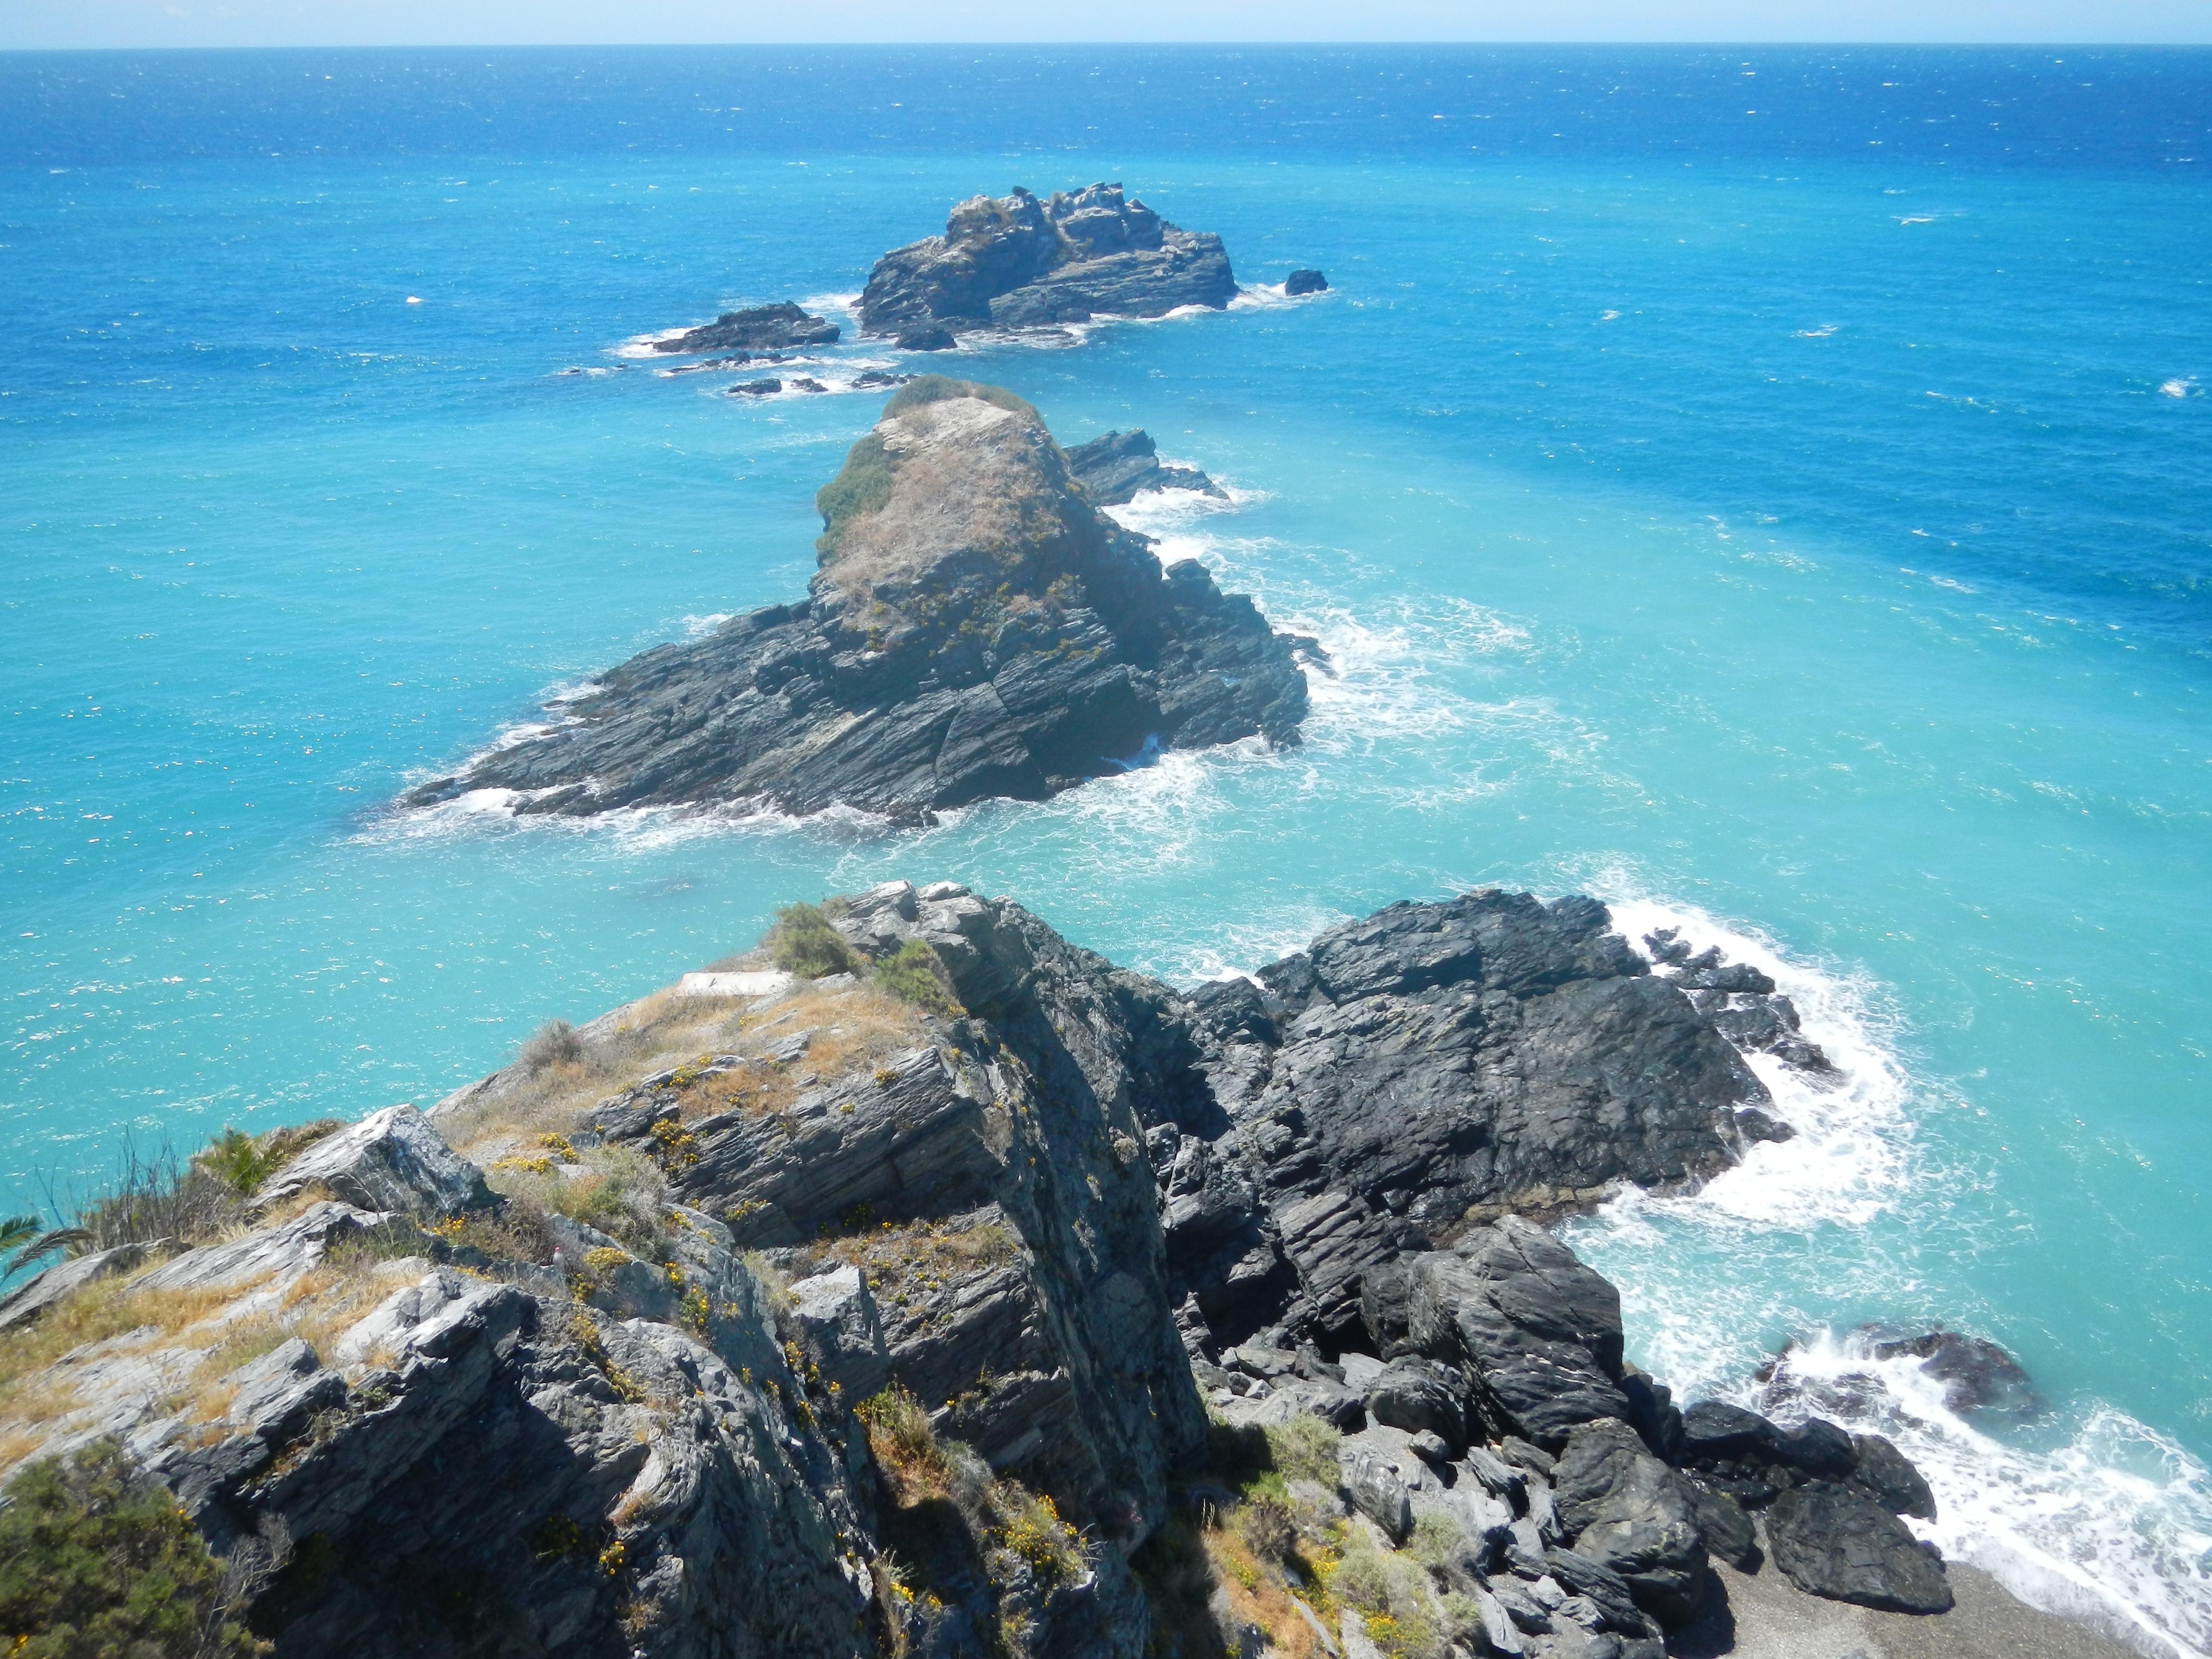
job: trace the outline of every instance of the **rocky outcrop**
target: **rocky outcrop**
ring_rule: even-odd
[[[1286,297],[1299,297],[1328,290],[1329,285],[1324,274],[1316,269],[1302,268],[1289,272],[1283,285],[1283,292]]]
[[[841,332],[839,325],[807,313],[793,302],[785,301],[722,313],[713,323],[696,327],[677,336],[653,341],[652,350],[663,354],[695,354],[710,352],[764,352],[836,343]]]
[[[1359,1321],[1363,1279],[1370,1269],[1504,1212],[1544,1215],[1592,1202],[1617,1182],[1662,1188],[1695,1181],[1728,1166],[1739,1153],[1735,1111],[1768,1102],[1767,1091],[1710,1019],[1613,933],[1603,906],[1579,896],[1552,902],[1490,890],[1436,904],[1401,903],[1324,934],[1303,953],[1194,993],[1188,1004],[1194,1076],[1153,1130],[1172,1268],[1207,1329],[1231,1341],[1267,1327],[1343,1336]]]
[[[1893,1612],[1925,1614],[1948,1611],[1955,1598],[1939,1561],[1890,1512],[1864,1496],[1816,1485],[1789,1492],[1778,1498],[1768,1514],[1767,1529],[1776,1564],[1800,1589],[1816,1595]]]
[[[1237,289],[1219,237],[1181,230],[1122,192],[1120,185],[1099,184],[1042,200],[1018,187],[1006,198],[975,196],[952,209],[944,234],[889,252],[875,264],[858,306],[866,332],[915,339],[915,349],[933,349],[935,337],[986,328],[1012,329],[1085,321],[1097,314],[1154,318],[1186,305],[1224,308]]]
[[[1158,459],[1156,442],[1142,429],[1110,432],[1065,452],[1070,468],[1094,502],[1101,506],[1126,504],[1144,490],[1191,490],[1224,500],[1225,493],[1200,470],[1162,464]]]
[[[455,1155],[418,1110],[404,1103],[375,1112],[355,1125],[319,1140],[286,1163],[256,1194],[256,1207],[266,1212],[313,1186],[363,1211],[403,1212],[433,1220],[489,1206],[495,1201],[479,1171]]]
[[[1298,659],[1313,643],[1273,632],[1249,598],[1223,592],[1194,560],[1162,570],[1149,542],[1098,514],[1034,409],[999,389],[928,376],[902,389],[819,498],[826,527],[809,599],[738,617],[702,639],[658,647],[611,671],[549,731],[482,755],[462,771],[410,791],[408,804],[429,804],[476,788],[508,789],[519,812],[582,815],[646,804],[736,804],[805,814],[840,804],[908,820],[991,795],[1035,799],[1136,763],[1149,748],[1198,748],[1254,736],[1294,744],[1308,702]]]

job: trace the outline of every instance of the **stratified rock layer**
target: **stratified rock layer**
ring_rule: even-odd
[[[1219,237],[1181,230],[1122,192],[1120,185],[1099,184],[1042,201],[1018,187],[1005,199],[977,195],[953,208],[944,233],[884,254],[872,271],[858,307],[864,329],[870,333],[915,338],[987,328],[1009,329],[1085,321],[1097,314],[1154,318],[1186,305],[1224,308],[1237,289]]]
[[[838,325],[806,312],[793,302],[784,301],[720,314],[714,323],[691,329],[678,336],[653,341],[651,349],[660,354],[691,354],[714,351],[757,352],[835,343],[841,337]]]
[[[1273,632],[1248,597],[1223,593],[1195,560],[1162,569],[1149,542],[1098,513],[1033,408],[1000,390],[928,376],[902,389],[819,499],[826,526],[810,599],[735,618],[703,638],[657,647],[612,670],[550,730],[489,753],[407,796],[416,805],[485,787],[514,791],[518,811],[580,815],[641,805],[736,803],[804,815],[838,804],[906,819],[993,795],[1035,799],[1136,762],[1149,747],[1196,749],[1257,735],[1279,745],[1296,742],[1308,695],[1297,657],[1313,643]]]
[[[1188,489],[1222,499],[1225,493],[1201,471],[1160,463],[1155,441],[1145,431],[1138,430],[1111,432],[1066,451],[1068,465],[1096,503],[1101,506],[1126,504],[1144,490]]]

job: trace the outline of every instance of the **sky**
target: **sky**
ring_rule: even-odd
[[[0,49],[234,46],[877,42],[1252,41],[1587,41],[2212,43],[2212,0],[1115,0],[1105,6],[1042,0],[0,0]]]

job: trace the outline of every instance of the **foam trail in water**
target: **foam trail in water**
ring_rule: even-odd
[[[1803,963],[1756,931],[1642,895],[1616,871],[1589,881],[1632,943],[1661,927],[1765,971],[1799,1008],[1804,1035],[1821,1046],[1843,1075],[1827,1083],[1759,1054],[1747,1057],[1798,1133],[1788,1143],[1753,1145],[1741,1163],[1692,1194],[1662,1197],[1632,1192],[1562,1230],[1574,1248],[1620,1285],[1640,1363],[1674,1387],[1679,1400],[1726,1397],[1791,1422],[1815,1410],[1859,1431],[1887,1434],[1923,1471],[1937,1497],[1939,1520],[1912,1526],[1951,1556],[1984,1568],[2026,1601],[2081,1621],[2158,1659],[2200,1659],[2212,1642],[2212,1477],[2182,1449],[2124,1414],[2094,1403],[2076,1412],[2071,1429],[2001,1437],[1953,1412],[1917,1357],[1874,1361],[1869,1337],[1834,1333],[1827,1322],[1838,1304],[1891,1308],[1929,1321],[1913,1257],[1928,1245],[1918,1221],[1905,1243],[1875,1224],[1889,1212],[1941,1204],[1945,1183],[1914,1143],[1912,1118],[1942,1104],[1939,1091],[1914,1075],[1898,1051],[1899,1021],[1870,978]],[[1770,1381],[1761,1382],[1762,1340],[1779,1330],[1798,1340]],[[1972,1310],[1952,1309],[1937,1316],[1956,1328]]]

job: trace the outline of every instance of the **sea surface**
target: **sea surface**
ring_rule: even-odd
[[[754,940],[775,905],[905,875],[1009,893],[1109,957],[1182,982],[1250,968],[1382,902],[1487,884],[1605,896],[1631,935],[1664,924],[1772,969],[1849,1076],[1826,1091],[1777,1079],[1800,1133],[1690,1199],[1622,1200],[1569,1232],[1623,1288],[1633,1356],[1688,1397],[1755,1398],[1761,1363],[1796,1340],[1796,1371],[1845,1377],[1853,1421],[1887,1428],[1935,1480],[1942,1548],[2162,1656],[2212,1652],[2212,54],[2172,51],[830,49],[0,55],[0,1200],[27,1207],[94,1191],[121,1152],[438,1095],[500,1063],[545,1018],[583,1018]],[[936,230],[957,198],[1109,179],[1226,242],[1249,295],[1230,311],[977,347],[927,364],[1015,388],[1070,442],[1131,424],[1234,487],[1230,503],[1151,496],[1125,515],[1329,648],[1304,747],[1175,756],[1041,805],[979,805],[928,830],[663,812],[520,824],[485,799],[397,815],[387,802],[636,649],[800,591],[812,567],[813,495],[879,407],[872,393],[730,398],[716,375],[665,377],[635,343],[739,301],[849,302],[878,252]],[[2025,1426],[1960,1419],[1909,1363],[1853,1358],[1865,1322],[1971,1331],[2017,1353],[2052,1406]],[[836,387],[897,354],[855,341],[805,369]],[[1310,264],[1331,291],[1289,303],[1280,279]]]

